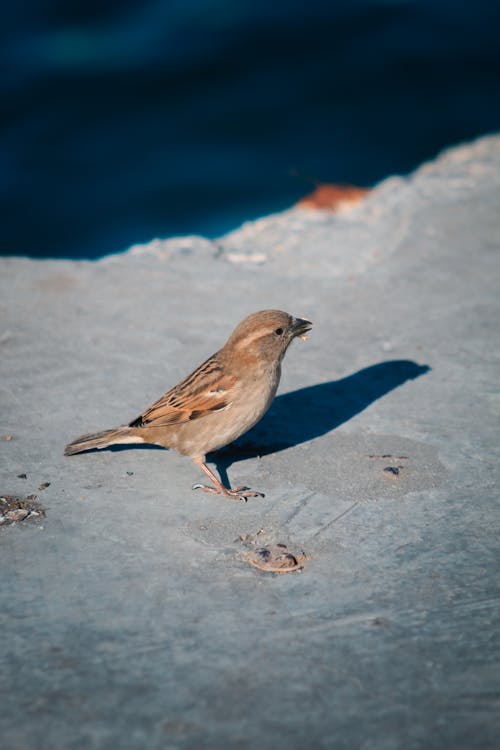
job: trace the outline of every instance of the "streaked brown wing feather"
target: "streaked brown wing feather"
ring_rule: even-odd
[[[201,365],[190,375],[166,393],[139,417],[129,424],[132,426],[154,427],[178,424],[200,418],[212,412],[226,408],[231,403],[231,390],[236,380],[234,376],[224,375],[222,366],[215,355]]]

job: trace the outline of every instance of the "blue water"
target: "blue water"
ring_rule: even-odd
[[[158,236],[191,233],[217,236],[247,220],[290,205],[319,181],[372,185],[391,173],[407,173],[446,146],[500,129],[500,3],[489,0],[461,1],[297,0],[163,0],[81,2],[26,0],[5,6],[0,29],[0,149],[1,253],[50,257],[97,257]]]

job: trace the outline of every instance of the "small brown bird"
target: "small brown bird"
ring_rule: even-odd
[[[186,378],[167,392],[146,411],[127,425],[81,436],[65,447],[65,456],[92,449],[127,443],[148,443],[176,449],[180,454],[189,456],[209,477],[214,486],[195,484],[193,488],[237,499],[263,495],[246,487],[226,488],[206,464],[206,454],[224,447],[254,426],[269,408],[277,390],[281,374],[281,363],[288,347],[295,337],[304,338],[313,325],[309,320],[293,317],[285,312],[274,310],[266,310],[251,314],[237,326],[222,349],[215,353]]]

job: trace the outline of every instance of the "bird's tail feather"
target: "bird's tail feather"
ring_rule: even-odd
[[[114,444],[135,443],[139,443],[144,442],[143,438],[136,435],[136,430],[127,426],[104,430],[94,434],[86,434],[77,438],[67,445],[64,451],[65,455],[71,455],[96,448],[100,449]]]

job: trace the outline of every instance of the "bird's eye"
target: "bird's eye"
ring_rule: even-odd
[[[281,336],[283,333],[283,328],[279,327],[274,332],[277,336]]]

